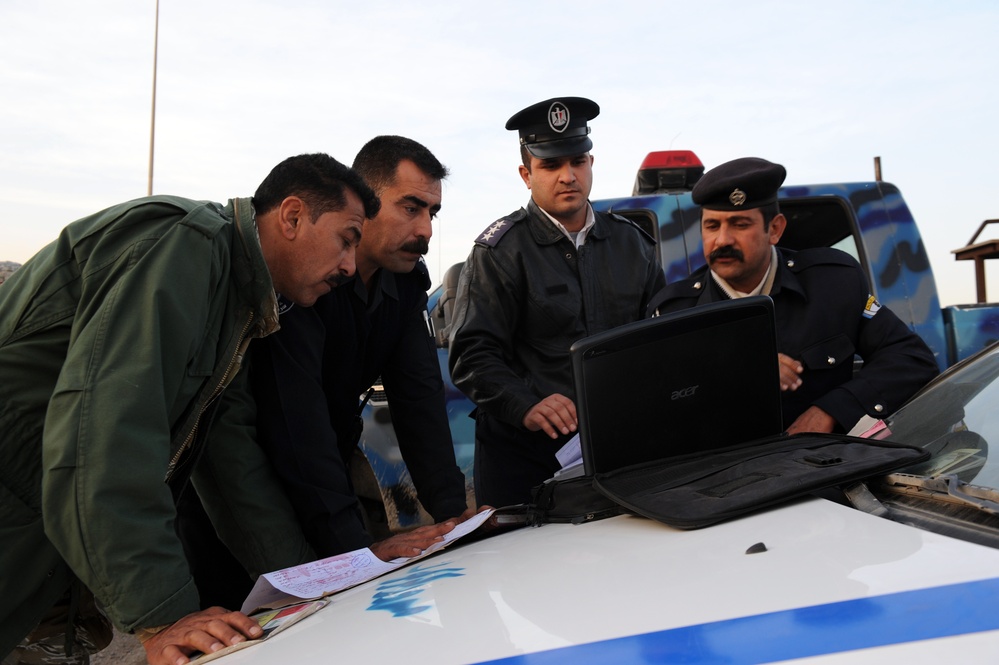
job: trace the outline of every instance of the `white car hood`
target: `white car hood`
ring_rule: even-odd
[[[703,529],[683,532],[644,518],[623,516],[583,525],[550,525],[528,528],[453,547],[335,596],[331,605],[272,639],[224,658],[230,663],[476,663],[504,659],[519,663],[627,663],[631,662],[754,663],[803,658],[821,662],[873,662],[903,654],[960,653],[962,659],[980,663],[999,654],[999,551],[883,520],[825,500],[810,499]],[[746,554],[756,543],[764,543],[766,552]]]

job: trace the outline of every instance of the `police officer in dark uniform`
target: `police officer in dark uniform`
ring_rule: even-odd
[[[531,488],[552,476],[559,466],[554,453],[575,433],[577,421],[568,347],[577,339],[643,318],[651,296],[666,284],[653,239],[632,222],[615,215],[594,212],[588,200],[593,178],[589,120],[599,113],[597,104],[585,98],[563,97],[536,103],[511,117],[505,128],[519,131],[522,162],[519,173],[532,194],[527,206],[489,225],[476,240],[459,279],[449,346],[449,364],[453,381],[476,405],[475,491],[478,504],[505,505],[529,501]]]
[[[422,504],[437,523],[460,515],[466,510],[465,477],[457,467],[445,404],[444,387],[427,313],[428,270],[421,257],[427,252],[433,218],[441,207],[441,182],[449,172],[427,148],[409,138],[381,135],[364,145],[352,165],[382,200],[378,216],[366,221],[356,256],[356,275],[307,308],[294,307],[280,316],[281,329],[253,352],[251,378],[257,405],[258,440],[284,484],[310,543],[322,557],[370,546],[382,559],[418,553],[389,547],[401,541],[409,548],[420,545],[403,534],[375,544],[365,528],[348,469],[360,436],[359,396],[382,378],[400,448]]]
[[[654,316],[720,300],[762,294],[774,300],[778,339],[784,425],[789,432],[805,431],[826,432],[850,430],[864,414],[883,419],[938,373],[936,361],[924,341],[871,295],[866,276],[858,262],[846,253],[828,247],[794,251],[775,247],[787,224],[777,205],[778,190],[787,175],[783,166],[758,158],[740,158],[721,165],[705,173],[692,190],[693,201],[702,207],[701,229],[706,266],[687,279],[670,284],[654,298],[649,310]],[[863,369],[854,377],[853,362],[855,354],[864,359]]]

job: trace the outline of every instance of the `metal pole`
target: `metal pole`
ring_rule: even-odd
[[[874,156],[875,178],[876,181],[882,181],[882,176],[880,156]]]
[[[147,195],[152,196],[155,134],[156,97],[157,77],[158,32],[159,0],[156,0],[155,32],[154,33],[154,50],[152,98],[150,140],[148,173]]]

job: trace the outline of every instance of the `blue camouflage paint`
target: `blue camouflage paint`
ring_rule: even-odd
[[[516,665],[594,665],[610,663],[683,663],[689,665],[751,665],[858,650],[999,629],[999,578],[886,595],[783,611],[631,636],[488,661],[493,664]]]
[[[464,576],[464,568],[449,567],[449,561],[434,565],[413,565],[404,576],[392,579],[379,584],[367,611],[385,610],[392,613],[394,617],[403,617],[415,615],[430,609],[431,605],[424,602],[420,596],[429,583],[439,579]]]
[[[944,320],[948,330],[948,339],[952,342],[951,357],[958,359],[963,359],[994,343],[999,340],[999,313],[994,305],[986,304],[949,306],[943,310]]]

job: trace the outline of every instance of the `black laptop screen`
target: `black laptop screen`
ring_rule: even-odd
[[[760,438],[778,435],[781,431],[780,395],[772,305],[768,298],[762,297],[706,306],[626,326],[579,341],[571,348],[586,473],[603,473],[634,464],[727,447]]]

